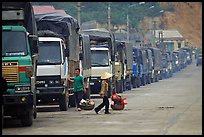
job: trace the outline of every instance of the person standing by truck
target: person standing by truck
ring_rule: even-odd
[[[81,111],[81,109],[79,105],[80,102],[83,97],[83,96],[86,92],[86,86],[84,82],[84,77],[80,75],[80,70],[81,69],[77,68],[75,70],[75,75],[73,80],[70,79],[70,76],[68,76],[68,80],[73,83],[74,83],[74,93],[75,101],[77,109],[77,111]]]
[[[94,109],[96,113],[97,115],[98,113],[105,105],[105,114],[110,114],[109,110],[109,106],[108,93],[108,81],[112,76],[110,73],[106,72],[102,74],[101,77],[102,82],[101,83],[101,88],[100,95],[103,99],[103,102],[98,106]]]

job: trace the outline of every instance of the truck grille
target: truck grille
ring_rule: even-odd
[[[19,82],[19,73],[18,62],[2,62],[2,73],[3,77],[8,81],[6,82]]]

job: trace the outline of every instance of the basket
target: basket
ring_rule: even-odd
[[[93,109],[95,105],[85,105],[87,106],[80,105],[80,108],[84,110],[92,110]]]
[[[120,104],[122,105],[115,104],[110,106],[112,107],[111,108],[114,110],[123,110],[124,109],[124,105]]]

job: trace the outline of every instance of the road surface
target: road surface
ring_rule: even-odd
[[[127,98],[126,102],[128,102],[123,111],[118,111],[110,109],[111,114],[109,115],[104,114],[102,110],[98,116],[93,110],[89,111],[75,111],[75,108],[69,108],[68,111],[59,111],[58,106],[44,106],[38,107],[38,117],[34,121],[32,127],[21,127],[19,120],[5,119],[5,124],[2,130],[2,135],[77,135],[125,135],[202,135],[202,66],[196,66],[194,60],[193,63],[189,65],[181,71],[174,73],[173,77],[154,83],[127,91],[123,92],[121,95]],[[91,98],[96,102],[96,107],[103,100],[99,98]]]

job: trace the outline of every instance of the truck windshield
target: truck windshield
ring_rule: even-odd
[[[92,50],[91,53],[91,65],[94,66],[108,66],[109,64],[108,51],[104,50],[99,50],[101,51],[97,50]]]
[[[39,42],[39,54],[38,63],[36,64],[42,65],[46,64],[50,65],[61,64],[61,57],[60,42],[56,41],[44,41],[42,42],[43,41]]]
[[[2,56],[24,56],[28,54],[26,42],[26,34],[25,32],[17,31],[2,31]]]

